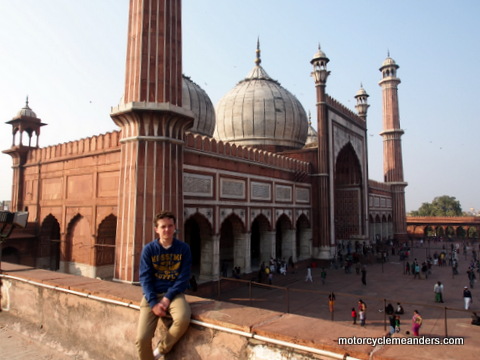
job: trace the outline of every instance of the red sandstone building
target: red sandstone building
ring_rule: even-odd
[[[42,122],[27,104],[9,123],[12,127],[13,138],[11,147],[3,152],[13,158],[12,211],[29,209],[29,237],[19,233],[4,245],[3,259],[64,272],[131,282],[138,281],[139,256],[143,246],[154,238],[152,219],[157,212],[166,208],[178,214],[179,238],[190,244],[194,257],[194,271],[201,282],[218,278],[223,263],[247,273],[258,269],[262,261],[268,262],[271,257],[297,260],[333,258],[339,243],[350,241],[370,244],[382,239],[406,239],[405,202],[400,124],[397,91],[397,64],[389,57],[382,63],[380,84],[383,95],[384,183],[368,181],[367,126],[368,95],[362,87],[356,95],[356,113],[348,109],[326,92],[329,59],[319,47],[312,60],[312,92],[316,90],[317,112],[313,118],[317,131],[312,127],[302,105],[290,92],[269,76],[262,66],[259,44],[255,63],[250,73],[222,98],[215,110],[206,92],[182,73],[181,0],[130,0],[130,10],[124,100],[112,110],[111,117],[118,128],[109,133],[40,149],[38,142]]]

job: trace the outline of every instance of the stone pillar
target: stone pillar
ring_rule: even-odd
[[[183,156],[185,131],[193,125],[193,113],[182,108],[181,7],[181,0],[130,0],[130,6],[124,102],[112,110],[111,117],[121,130],[121,154],[115,271],[115,279],[128,282],[138,281],[139,259],[143,246],[156,236],[153,229],[153,219],[156,213],[163,210],[172,211],[177,217],[177,228],[183,228]]]
[[[284,231],[282,238],[282,258],[284,258],[286,262],[291,255],[292,257],[296,256],[296,233],[295,229],[289,229]]]
[[[261,261],[265,262],[265,263],[268,267],[270,260],[271,257],[275,258],[276,256],[275,244],[276,240],[276,235],[275,231],[265,231],[267,232],[262,232],[260,236],[261,250],[260,248],[261,254]]]
[[[299,259],[295,259],[295,255],[294,257],[294,261],[296,261],[306,259],[312,257],[312,229],[310,228],[305,228],[307,229],[303,229],[300,233],[300,255]]]
[[[234,245],[234,267],[239,266],[242,273],[247,273],[251,272],[250,241],[250,233],[239,233],[235,234]]]
[[[220,239],[220,235],[213,235],[215,236],[208,237],[202,240],[201,258],[199,282],[204,282],[209,281],[218,280],[220,273],[219,255]]]

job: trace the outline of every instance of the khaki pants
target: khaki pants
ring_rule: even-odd
[[[168,353],[187,330],[189,326],[191,314],[190,306],[186,300],[184,294],[178,294],[171,302],[167,312],[171,315],[171,323],[165,335],[158,345],[159,352],[164,354]],[[153,360],[152,339],[160,319],[165,322],[170,322],[170,318],[157,317],[152,311],[144,296],[140,305],[140,312],[137,333],[136,345],[140,360]],[[158,295],[159,300],[163,297],[163,293]]]

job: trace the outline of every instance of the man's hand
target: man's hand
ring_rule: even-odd
[[[170,300],[168,298],[164,297],[163,297],[160,302],[155,305],[152,309],[152,311],[156,316],[163,317],[165,316],[168,308],[170,304]]]

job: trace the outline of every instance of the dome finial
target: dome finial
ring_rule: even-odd
[[[257,39],[257,43],[256,56],[255,63],[258,67],[259,66],[261,62],[260,53],[261,55],[260,47],[259,36]]]
[[[28,108],[29,108],[28,104],[29,106],[29,102],[28,95],[26,97],[26,102],[25,107]]]

